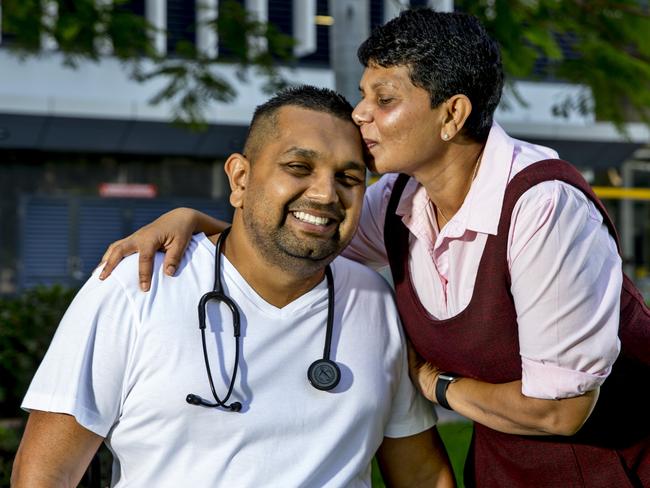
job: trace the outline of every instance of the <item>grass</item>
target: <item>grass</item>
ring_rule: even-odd
[[[467,421],[455,422],[442,424],[437,426],[450,458],[456,479],[458,488],[464,487],[463,480],[463,469],[473,430],[471,422]]]
[[[472,433],[472,422],[452,422],[439,425],[438,429],[450,458],[456,479],[458,488],[463,488],[463,468]],[[372,472],[372,488],[385,488],[376,461],[373,461]]]

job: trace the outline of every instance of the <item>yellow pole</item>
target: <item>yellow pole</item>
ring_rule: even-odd
[[[618,199],[641,200],[645,200],[650,201],[650,188],[615,187],[608,187],[594,186],[592,188],[598,197],[602,199]]]

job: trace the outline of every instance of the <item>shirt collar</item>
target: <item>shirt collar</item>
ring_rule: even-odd
[[[399,216],[401,217],[404,224],[416,237],[433,242],[437,233],[437,229],[430,214],[430,201],[424,187],[417,182],[414,178],[410,178],[405,187],[395,212]]]
[[[466,223],[467,229],[482,233],[492,234],[496,235],[500,218],[505,190],[511,174],[514,157],[514,142],[495,121],[492,126],[487,140],[476,177],[461,208],[466,212]]]

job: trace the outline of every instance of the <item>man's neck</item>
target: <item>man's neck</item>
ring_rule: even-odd
[[[241,226],[234,225],[222,246],[222,252],[243,278],[265,301],[278,308],[282,308],[314,288],[324,277],[324,268],[306,276],[286,270],[267,262],[254,248],[241,230]],[[208,237],[215,245],[219,235],[215,235]]]

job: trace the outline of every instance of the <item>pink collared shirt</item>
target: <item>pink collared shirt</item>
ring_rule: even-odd
[[[521,197],[514,209],[508,237],[508,262],[511,278],[511,289],[517,314],[522,371],[522,394],[531,397],[549,399],[572,397],[600,386],[608,375],[620,349],[620,343],[617,335],[622,281],[621,262],[614,241],[608,232],[597,209],[581,192],[559,181],[550,181],[534,186]],[[435,318],[444,319],[457,315],[470,301],[479,264],[488,235],[496,234],[506,185],[515,174],[536,161],[559,157],[552,149],[512,139],[495,123],[491,129],[477,175],[461,208],[439,232],[431,203],[424,188],[412,179],[407,183],[396,212],[410,231],[409,265],[411,276],[421,302]],[[383,236],[385,213],[396,175],[388,174],[367,189],[359,229],[343,255],[379,269],[388,265]]]

